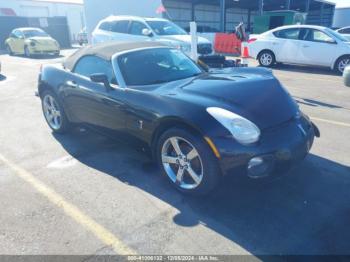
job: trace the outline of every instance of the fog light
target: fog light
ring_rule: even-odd
[[[248,173],[248,176],[252,178],[259,178],[263,177],[268,176],[273,167],[273,161],[268,158],[264,159],[263,157],[256,157],[254,158],[253,158],[249,161],[247,169]]]
[[[248,169],[258,166],[264,163],[264,161],[261,157],[257,157],[252,159],[249,161]]]

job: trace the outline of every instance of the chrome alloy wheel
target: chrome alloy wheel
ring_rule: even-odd
[[[345,69],[345,66],[346,68],[349,64],[350,66],[350,58],[343,58],[343,59],[339,61],[338,66],[338,68],[339,72],[343,73]]]
[[[58,105],[55,99],[55,98],[50,95],[46,95],[43,100],[43,109],[45,117],[48,123],[52,129],[57,130],[61,128],[62,122],[61,113]]]
[[[265,53],[261,55],[260,60],[261,64],[265,66],[270,66],[272,63],[273,59],[272,55],[268,53]]]
[[[164,142],[162,149],[162,154],[161,158],[163,166],[168,176],[173,183],[177,184],[180,188],[184,189],[189,190],[193,189],[199,186],[202,181],[203,177],[203,166],[202,161],[198,152],[192,144],[186,140],[180,137],[170,137]]]

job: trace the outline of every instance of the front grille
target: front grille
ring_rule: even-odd
[[[199,54],[204,55],[211,54],[212,52],[212,45],[210,44],[198,44],[197,49],[199,50],[197,50]]]

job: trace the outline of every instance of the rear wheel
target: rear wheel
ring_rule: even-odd
[[[70,129],[71,125],[65,114],[64,109],[54,92],[50,90],[47,90],[43,92],[42,97],[42,108],[45,119],[49,126],[54,132],[59,133],[64,133],[68,131]]]
[[[11,57],[13,54],[13,52],[10,46],[7,44],[6,47],[7,52]]]
[[[346,67],[350,65],[350,56],[342,56],[344,57],[340,57],[337,61],[335,67],[336,72],[339,74],[343,74],[344,71]]]
[[[258,57],[259,64],[264,67],[270,67],[274,65],[276,61],[275,59],[275,55],[270,51],[266,50],[260,53]]]
[[[220,177],[220,171],[217,160],[204,140],[194,135],[185,129],[174,128],[167,131],[161,136],[158,142],[157,153],[158,162],[161,169],[170,182],[174,186],[181,192],[199,195],[203,195],[208,193],[214,189],[217,185]]]

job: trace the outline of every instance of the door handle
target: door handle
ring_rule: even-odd
[[[77,88],[78,86],[78,84],[74,81],[67,81],[66,84],[68,87],[73,88]]]

